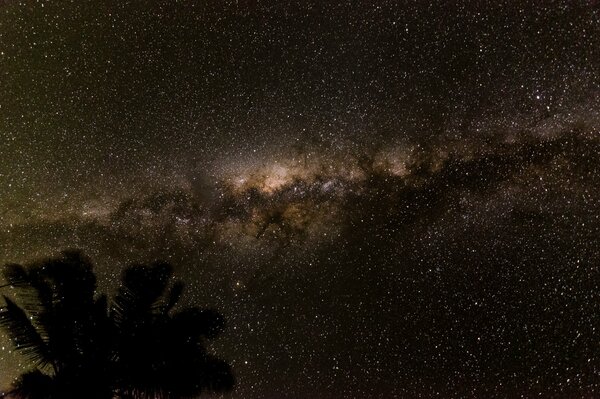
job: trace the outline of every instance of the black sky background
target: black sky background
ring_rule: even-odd
[[[0,262],[25,262],[70,247],[80,247],[95,260],[103,289],[114,287],[124,266],[133,261],[168,259],[188,282],[187,301],[220,308],[230,321],[227,332],[213,347],[231,361],[239,381],[234,398],[553,397],[595,397],[600,392],[599,319],[599,156],[600,11],[596,2],[416,2],[102,1],[4,1],[0,13]],[[1,386],[26,367],[2,340]]]

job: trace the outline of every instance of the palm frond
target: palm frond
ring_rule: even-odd
[[[12,285],[17,288],[14,295],[19,299],[21,308],[29,315],[32,323],[37,329],[39,333],[43,338],[47,338],[47,321],[52,310],[53,306],[53,295],[51,286],[44,280],[40,277],[35,269],[19,267],[14,270],[22,269],[12,275],[19,280],[19,285]]]
[[[172,274],[172,267],[165,263],[156,263],[150,266],[138,265],[130,267],[124,271],[121,285],[111,307],[111,314],[116,324],[119,325],[126,321],[135,321],[149,316],[156,310],[158,302],[163,295],[165,291]]]
[[[36,399],[49,398],[53,397],[52,393],[53,393],[55,382],[51,376],[45,374],[38,370],[33,370],[23,374],[17,379],[13,385],[13,389],[11,392],[11,397]]]
[[[61,304],[66,307],[77,309],[83,306],[88,306],[93,300],[96,287],[96,278],[93,272],[93,265],[90,259],[84,255],[80,251],[72,250],[62,251],[61,257],[47,260],[31,269],[37,274],[39,280],[43,280],[51,284],[55,297],[60,298]]]
[[[16,350],[23,354],[26,358],[39,366],[45,366],[51,363],[48,354],[48,350],[46,344],[23,309],[22,309],[4,295],[3,297],[7,305],[0,312],[0,327],[5,330],[15,346]]]
[[[29,283],[28,273],[22,265],[18,264],[5,264],[2,270],[2,275],[6,283],[6,286],[21,287]]]
[[[177,281],[172,286],[167,297],[167,301],[163,308],[163,313],[168,313],[177,303],[181,297],[185,286],[183,282]]]
[[[27,267],[17,264],[5,264],[2,270],[2,274],[7,284],[6,285],[17,289],[15,292],[23,302],[24,308],[29,312],[33,314],[37,314],[51,305],[52,297],[51,287],[44,281],[40,277],[38,268]]]
[[[210,355],[206,360],[205,367],[200,379],[202,382],[205,389],[210,392],[224,392],[231,391],[235,384],[235,379],[230,365],[226,362]]]

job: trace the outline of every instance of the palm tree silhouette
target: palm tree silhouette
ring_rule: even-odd
[[[209,354],[204,347],[202,338],[213,338],[221,332],[224,326],[224,319],[216,311],[197,308],[189,308],[176,312],[171,311],[183,293],[183,284],[178,282],[169,287],[169,281],[172,275],[172,268],[167,263],[156,263],[148,266],[142,265],[133,266],[124,272],[122,285],[111,307],[110,316],[119,334],[116,343],[117,386],[122,397],[164,397],[173,398],[198,396],[206,390],[213,391],[226,391],[232,388],[234,380],[229,365]]]
[[[229,391],[234,385],[233,373],[227,363],[209,354],[204,345],[204,339],[218,335],[224,327],[224,320],[217,311],[190,308],[173,311],[185,288],[181,282],[170,283],[173,272],[169,264],[134,265],[124,271],[121,285],[114,300],[109,304],[105,295],[96,296],[96,281],[91,261],[77,251],[64,251],[61,257],[50,259],[24,267],[16,264],[6,265],[3,275],[9,286],[16,288],[21,305],[4,295],[6,305],[0,313],[0,326],[6,330],[16,349],[34,366],[33,370],[20,376],[7,396],[22,398],[146,398],[176,398],[197,396],[206,391]]]
[[[18,289],[17,293],[22,305],[18,305],[7,296],[3,296],[6,304],[0,313],[0,326],[6,330],[15,347],[36,369],[21,376],[12,392],[12,396],[38,398],[67,397],[89,391],[93,392],[90,397],[110,397],[105,371],[109,370],[110,350],[106,332],[110,325],[106,308],[106,298],[102,296],[95,298],[96,280],[90,260],[77,251],[65,251],[60,258],[50,259],[26,267],[16,264],[6,265],[2,273],[9,285]]]

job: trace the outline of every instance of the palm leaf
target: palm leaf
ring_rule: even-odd
[[[53,297],[52,288],[48,282],[41,277],[39,269],[31,268],[25,268],[19,265],[7,265],[3,272],[6,280],[11,282],[11,286],[16,288],[15,294],[20,301],[20,306],[30,317],[31,322],[37,329],[39,334],[45,339],[47,338],[47,322],[53,307]]]
[[[45,261],[38,267],[37,272],[41,279],[47,280],[51,285],[55,295],[64,307],[77,309],[88,306],[93,300],[96,287],[96,278],[93,272],[93,265],[90,259],[79,251],[73,250],[66,250],[61,253],[61,257]]]
[[[24,267],[18,264],[7,264],[3,267],[2,274],[6,282],[5,286],[20,287],[24,286],[29,283],[29,279],[28,274]]]
[[[52,290],[48,283],[41,278],[40,272],[40,268],[27,268],[18,264],[6,264],[2,270],[2,274],[8,286],[19,289],[16,292],[23,301],[24,307],[30,314],[37,315],[41,312],[51,307],[52,303]]]
[[[163,308],[163,313],[168,313],[177,303],[181,297],[184,289],[184,285],[181,281],[176,281],[172,286],[167,297],[167,301]]]
[[[172,275],[172,267],[165,263],[157,263],[150,266],[135,265],[125,270],[122,277],[123,282],[113,302],[111,309],[111,314],[117,326],[127,321],[132,322],[146,318],[152,314],[158,307],[157,303],[163,295],[167,287],[169,280]]]
[[[33,370],[23,374],[13,383],[13,389],[10,393],[10,397],[23,398],[30,398],[34,399],[41,398],[48,398],[53,396],[52,393],[55,383],[53,378],[37,370]]]
[[[49,358],[47,346],[42,338],[23,309],[18,306],[7,297],[3,296],[7,306],[0,312],[0,327],[6,331],[15,346],[16,350],[20,352],[29,360],[40,366],[45,366],[51,362]]]
[[[222,360],[212,356],[208,356],[199,380],[203,386],[205,390],[212,392],[224,392],[231,391],[235,384],[235,378],[229,364]]]

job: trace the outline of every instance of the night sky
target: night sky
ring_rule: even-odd
[[[0,2],[0,263],[25,262],[75,246],[94,259],[102,290],[114,288],[128,263],[167,259],[187,284],[186,303],[218,308],[228,319],[227,332],[210,347],[232,363],[238,383],[230,398],[565,398],[600,397],[600,7],[596,1],[490,1],[455,2],[401,1],[342,2],[310,1],[24,1],[4,0]],[[27,366],[0,337],[0,389]]]

